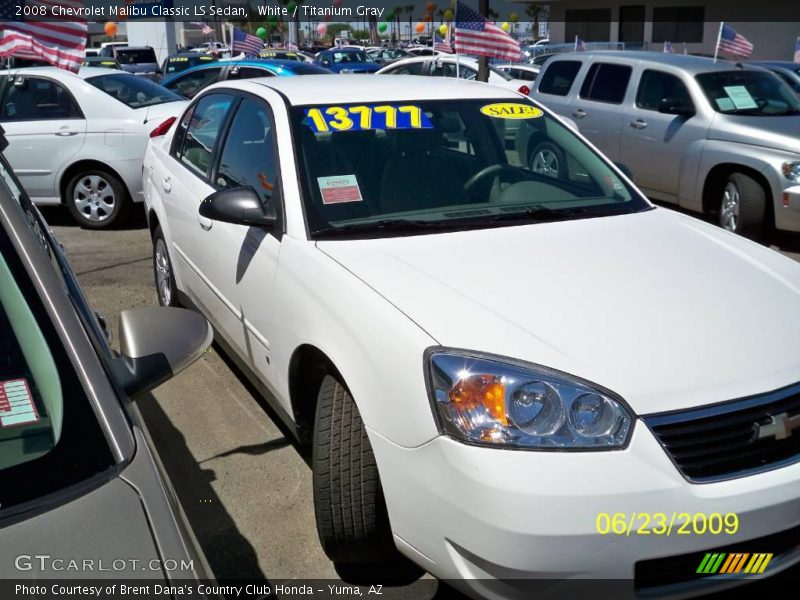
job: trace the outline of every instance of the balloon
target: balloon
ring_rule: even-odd
[[[396,16],[394,12],[391,11],[387,13],[385,17],[386,19],[386,21],[390,22],[395,20]]]
[[[426,13],[423,17],[422,20],[424,22],[429,22],[432,20],[432,16],[430,13]]]
[[[332,16],[329,14],[325,14],[323,18],[324,21],[329,22],[331,21]]]
[[[110,37],[112,37],[116,36],[117,30],[117,24],[113,22],[107,22],[104,26],[104,30],[106,34]]]
[[[317,32],[320,36],[324,36],[327,32],[328,26],[324,23],[319,23],[317,27]]]
[[[420,22],[418,22],[415,27],[415,31],[418,33],[420,33],[424,32],[425,28],[425,27],[424,23]]]
[[[452,10],[448,9],[444,11],[444,16],[446,20],[451,21],[453,20],[454,14]]]
[[[332,2],[333,6],[337,7],[341,7],[342,3],[342,0],[333,0]]]
[[[382,22],[377,25],[378,31],[382,33],[386,31],[387,27],[387,23]]]
[[[435,2],[430,1],[425,5],[428,12],[432,13],[436,10],[436,6]]]
[[[510,28],[510,26],[508,22],[503,22],[501,27],[504,32],[508,32]]]
[[[439,31],[444,37],[447,33],[447,27],[445,24],[441,24],[439,28]]]
[[[276,15],[269,15],[267,21],[274,26],[276,24],[278,19]]]
[[[256,36],[260,38],[261,40],[265,40],[267,36],[267,32],[266,28],[262,27],[259,27],[256,31]]]
[[[290,15],[293,15],[295,10],[297,7],[297,3],[293,1],[292,1],[287,4],[287,9]]]
[[[518,17],[517,13],[512,13],[514,12],[510,13],[509,18],[511,22],[515,23],[518,21]]]

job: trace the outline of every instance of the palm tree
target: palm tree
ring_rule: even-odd
[[[396,39],[399,41],[401,37],[400,24],[400,16],[404,10],[402,6],[395,6],[393,10],[395,18],[393,25],[396,31]]]
[[[405,12],[408,13],[409,31],[409,41],[412,36],[412,23],[413,13],[415,9],[415,5],[405,5]]]
[[[542,13],[545,7],[540,4],[528,4],[525,10],[526,14],[532,19],[532,33],[534,39],[538,38],[539,24],[539,20]]]

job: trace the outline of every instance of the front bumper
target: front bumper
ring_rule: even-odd
[[[783,189],[781,196],[775,206],[775,214],[776,228],[787,231],[800,232],[800,185],[794,185]]]
[[[705,484],[690,484],[681,476],[643,422],[637,422],[628,448],[620,451],[594,452],[548,452],[501,450],[467,445],[442,436],[418,448],[401,448],[372,430],[369,435],[377,459],[395,539],[400,550],[440,578],[462,582],[458,585],[475,596],[503,598],[518,597],[512,591],[522,589],[518,582],[590,579],[619,580],[615,596],[634,595],[634,575],[637,562],[699,552],[698,566],[704,551],[741,542],[740,552],[748,552],[747,541],[800,525],[800,464],[734,480]],[[598,534],[598,513],[674,513],[737,513],[740,527],[734,534],[638,535]],[[800,562],[800,551],[777,562],[768,574]],[[558,585],[547,586],[558,598]]]

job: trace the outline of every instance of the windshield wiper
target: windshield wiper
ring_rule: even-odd
[[[574,218],[580,218],[590,212],[589,207],[579,207],[555,209],[543,206],[532,207],[516,212],[511,212],[494,216],[488,220],[494,222],[512,220],[520,220],[547,221],[564,220]]]
[[[406,231],[429,230],[437,230],[446,229],[452,227],[452,222],[404,219],[396,218],[398,219],[385,219],[369,222],[344,224],[325,227],[311,231],[311,236],[323,236],[355,233],[377,231]]]

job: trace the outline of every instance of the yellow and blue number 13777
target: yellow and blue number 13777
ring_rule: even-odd
[[[362,105],[315,107],[306,109],[304,122],[316,133],[340,131],[363,130],[421,129],[432,129],[433,125],[428,117],[420,107],[412,105],[386,104],[378,105]]]

